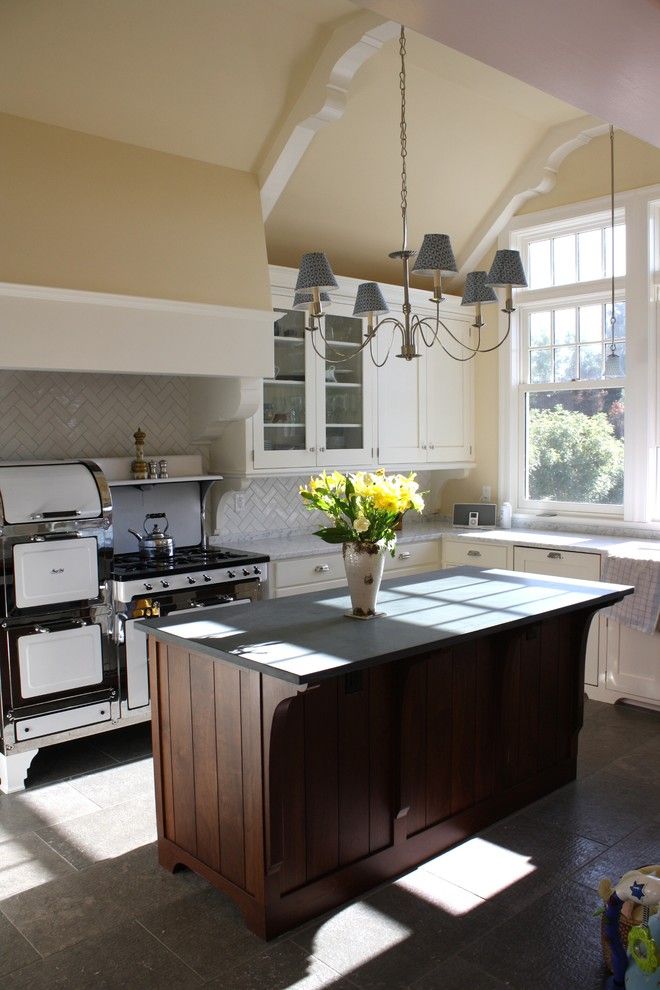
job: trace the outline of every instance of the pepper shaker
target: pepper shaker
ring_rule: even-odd
[[[168,479],[168,467],[166,459],[161,459],[158,463],[158,477],[161,479]]]
[[[158,464],[156,460],[149,460],[148,465],[148,475],[149,479],[158,479]]]

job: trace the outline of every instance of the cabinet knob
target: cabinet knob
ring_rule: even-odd
[[[321,565],[316,565],[314,569],[316,573],[321,573],[328,572],[330,569],[329,565],[325,564]]]
[[[435,449],[435,445],[434,444],[430,444],[429,447],[429,449],[433,450]]]
[[[426,444],[422,444],[421,447],[421,449],[425,450],[427,449],[427,445]]]
[[[320,452],[325,452],[326,448],[324,446],[320,446],[319,449]]]
[[[312,453],[316,451],[316,447],[312,446],[310,447],[309,448],[309,452]]]
[[[556,551],[551,551],[546,555],[550,559],[563,559],[561,553]]]
[[[481,557],[482,555],[480,551],[472,549],[471,549],[467,551],[467,556],[476,557]]]

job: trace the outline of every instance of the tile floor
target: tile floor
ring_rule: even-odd
[[[614,879],[629,868],[660,861],[660,714],[587,702],[581,737],[579,779],[398,880],[267,945],[247,931],[231,902],[188,871],[169,875],[156,863],[152,773],[147,726],[140,726],[41,751],[32,765],[25,793],[0,797],[0,972],[17,988],[183,988],[205,986],[235,990],[397,990],[503,990],[594,990],[603,986],[604,977],[598,933],[595,886],[603,874]]]

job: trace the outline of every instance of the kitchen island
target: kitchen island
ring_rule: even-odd
[[[149,644],[159,861],[166,869],[189,866],[235,900],[251,930],[268,939],[405,871],[575,777],[578,735],[582,722],[585,643],[592,615],[633,591],[629,587],[469,567],[385,582],[378,601],[385,616],[366,623],[345,618],[348,600],[344,591],[319,592],[247,606],[207,608],[202,613],[144,620]]]

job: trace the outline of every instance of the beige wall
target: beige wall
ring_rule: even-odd
[[[465,480],[448,482],[442,491],[441,511],[447,515],[455,501],[479,501],[482,485],[491,485],[493,501],[498,501],[498,453],[499,435],[497,411],[499,407],[498,360],[496,353],[477,357],[475,371],[475,437],[476,467]],[[568,157],[561,166],[555,187],[545,195],[534,197],[521,208],[519,214],[527,214],[610,194],[609,135],[594,140]],[[615,190],[621,191],[644,187],[660,183],[660,149],[652,147],[622,132],[615,134]],[[492,258],[492,252],[478,267],[487,269]],[[487,317],[493,311],[485,310]]]
[[[271,305],[264,233],[256,178],[251,174],[199,162],[16,117],[0,115],[0,281],[268,309]]]

